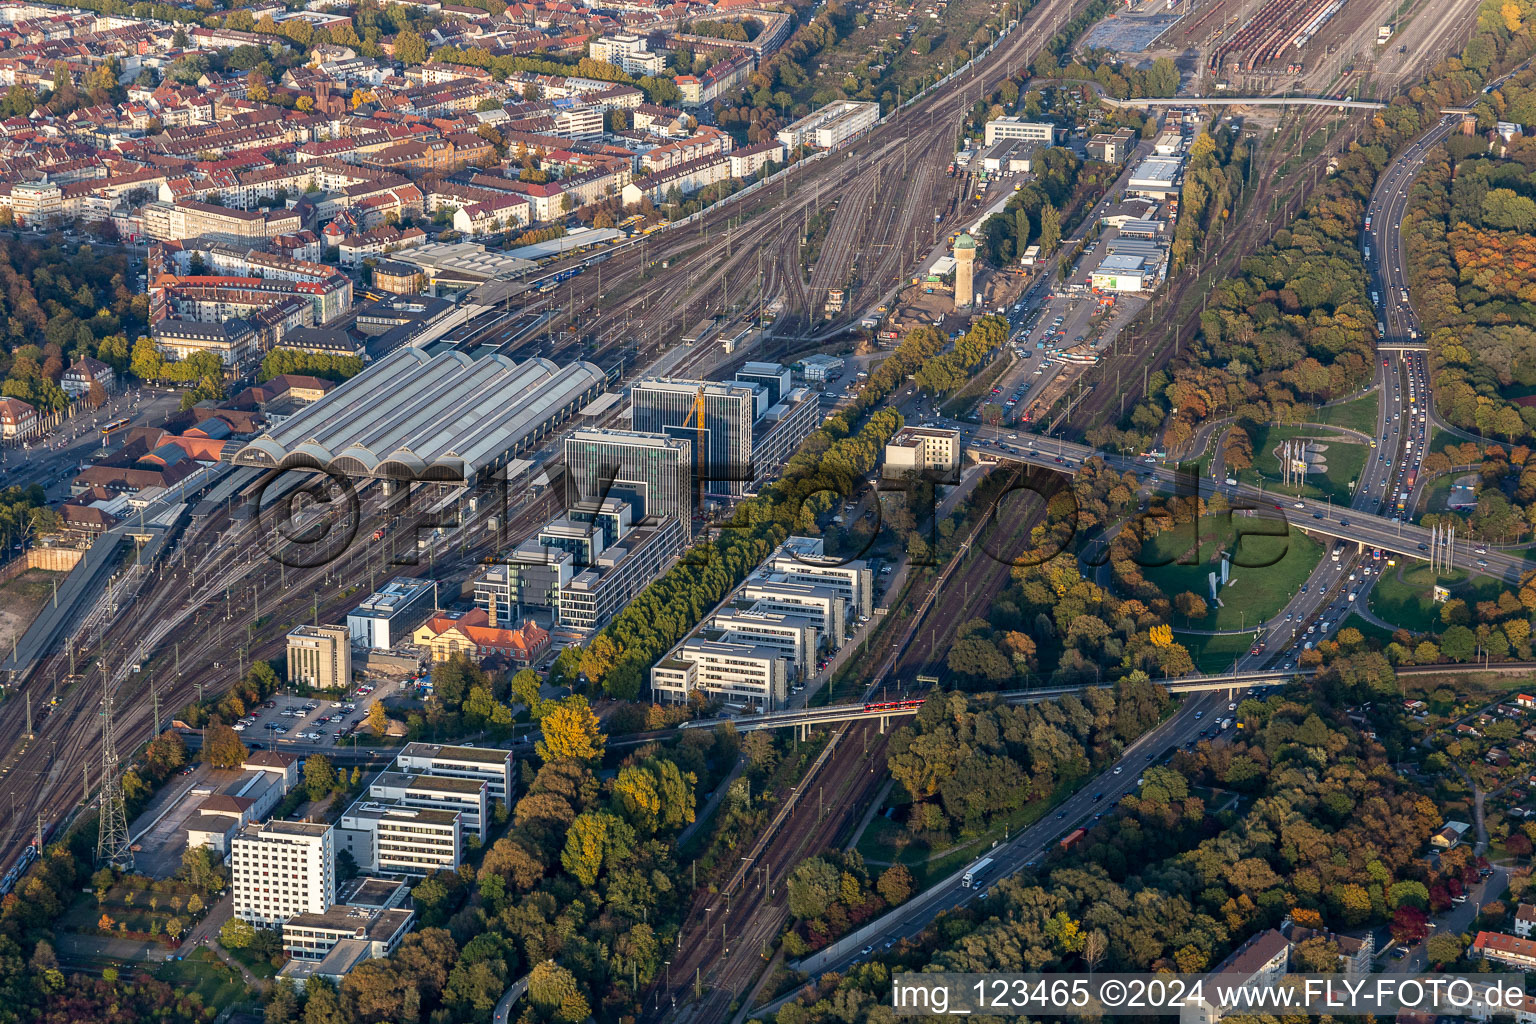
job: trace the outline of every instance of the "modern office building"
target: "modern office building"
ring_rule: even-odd
[[[823,539],[795,536],[786,539],[764,564],[764,569],[794,582],[831,588],[847,603],[848,611],[855,616],[868,617],[873,613],[874,572],[863,559],[838,560],[826,558]]]
[[[753,479],[753,425],[759,414],[759,386],[739,383],[647,377],[635,383],[631,393],[631,418],[633,429],[688,440],[699,448],[694,452],[696,484],[704,494],[739,495]]]
[[[652,671],[652,685],[655,700],[676,703],[685,702],[692,691],[699,690],[729,702],[757,704],[766,712],[782,706],[788,695],[788,672],[786,661],[775,647],[762,645],[713,641],[691,637],[669,653]]]
[[[770,479],[778,475],[784,465],[822,421],[822,412],[816,399],[807,387],[795,387],[786,392],[779,401],[771,405],[755,423],[752,460],[754,489],[759,488]]]
[[[336,887],[336,842],[333,830],[328,824],[274,820],[264,824],[249,822],[231,839],[231,885],[234,915],[259,927],[274,927],[301,913],[324,913],[334,902]]]
[[[758,412],[759,417],[766,412],[767,408],[777,404],[789,394],[792,388],[792,375],[790,369],[776,362],[748,361],[736,373],[734,378],[737,382],[759,385],[766,389],[766,406]]]
[[[389,805],[365,798],[352,805],[343,815],[336,829],[337,849],[347,851],[361,870],[412,875],[427,875],[439,870],[456,868],[461,861],[463,848],[459,811]]]
[[[510,807],[510,795],[515,791],[512,751],[496,748],[463,746],[418,742],[411,742],[401,749],[394,763],[395,770],[404,772],[427,773],[437,776],[480,780],[487,784],[488,798],[494,803],[499,802]]]
[[[453,811],[459,813],[463,835],[475,834],[483,842],[487,837],[490,807],[487,782],[482,779],[440,776],[429,773],[414,773],[391,770],[380,773],[370,784],[366,799],[387,805]]]
[[[1042,142],[1049,145],[1054,143],[1056,128],[1049,123],[1039,122],[1030,122],[1015,116],[997,117],[985,124],[984,144],[989,147],[1001,140],[1015,139]]]
[[[348,626],[330,625],[301,625],[287,635],[287,652],[288,682],[303,683],[321,689],[344,689],[350,685],[352,677],[351,644],[352,635]]]
[[[619,498],[633,506],[635,517],[664,516],[680,519],[690,537],[693,510],[693,440],[669,435],[662,430],[642,431],[583,429],[572,432],[564,442],[567,486],[566,509],[590,508],[609,498]]]
[[[791,679],[806,677],[814,666],[815,658],[820,642],[820,633],[813,621],[805,616],[759,611],[753,609],[733,607],[713,617],[700,635],[705,638],[723,642],[771,647],[786,661]]]
[[[347,617],[347,627],[354,642],[371,649],[386,650],[409,639],[413,630],[437,607],[437,586],[434,581],[397,576],[360,603]]]
[[[586,633],[600,627],[677,558],[686,545],[685,521],[674,517],[648,517],[630,525],[627,513],[615,519],[602,512],[594,522],[578,522],[567,516],[553,520],[514,548],[499,555],[495,564],[482,571],[472,584],[477,605],[502,621],[521,621],[530,609],[548,611],[553,626]],[[606,540],[610,528],[622,529],[613,543]]]
[[[802,145],[809,145],[824,149],[835,148],[877,123],[880,117],[879,103],[841,100],[829,104],[787,125],[777,133],[778,140],[791,151]]]
[[[802,616],[810,620],[829,644],[840,645],[847,632],[847,603],[839,588],[821,583],[803,583],[782,572],[760,571],[747,579],[738,591],[740,598],[751,603],[757,611]]]

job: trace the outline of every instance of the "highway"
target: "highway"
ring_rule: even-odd
[[[1056,813],[992,848],[978,848],[970,862],[987,855],[995,862],[972,887],[962,886],[963,869],[904,904],[793,966],[797,970],[812,976],[831,970],[843,969],[920,932],[940,913],[965,906],[983,897],[990,885],[1035,863],[1065,835],[1078,826],[1090,824],[1135,788],[1142,769],[1166,756],[1172,749],[1193,744],[1203,731],[1212,731],[1219,710],[1223,712],[1238,694],[1210,693],[1186,701],[1177,714],[1128,745],[1113,765],[1088,782],[1056,808]],[[776,1007],[774,1003],[755,1011],[759,1016]]]
[[[1307,532],[1353,544],[1360,548],[1380,548],[1427,561],[1429,530],[1378,514],[1339,508],[1317,499],[1300,499],[1247,484],[1206,483],[1186,478],[1185,486],[1199,485],[1203,497],[1216,492],[1258,511],[1272,510],[1280,515],[1261,514],[1260,519],[1288,521]],[[1155,490],[1176,492],[1181,483],[1175,471],[1121,455],[1102,452],[1089,446],[1029,433],[1020,433],[1017,441],[973,437],[968,444],[976,455],[1024,463],[1069,474],[1086,458],[1098,456],[1116,470],[1140,472]],[[1457,564],[1516,583],[1524,572],[1536,567],[1522,556],[1480,546],[1473,541],[1458,541],[1455,557]],[[1246,532],[1280,532],[1277,527]]]

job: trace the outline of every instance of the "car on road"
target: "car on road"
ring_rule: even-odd
[[[860,952],[861,956],[867,956],[872,954],[874,950],[872,945],[866,945]]]

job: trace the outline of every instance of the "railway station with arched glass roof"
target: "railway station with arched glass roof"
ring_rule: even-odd
[[[458,481],[476,479],[499,469],[538,445],[550,433],[605,390],[605,373],[592,363],[579,362],[563,367],[543,358],[519,363],[501,354],[477,359],[452,351],[433,356],[413,347],[392,353],[303,410],[249,442],[234,455],[234,465],[266,469],[317,468],[356,478]]]

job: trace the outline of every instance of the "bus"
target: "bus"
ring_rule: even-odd
[[[103,425],[100,431],[102,437],[106,438],[121,429],[126,428],[129,424],[130,420],[125,417],[112,420]]]
[[[1340,561],[1346,546],[1343,541],[1336,541],[1331,554],[1332,560],[1336,562]]]

